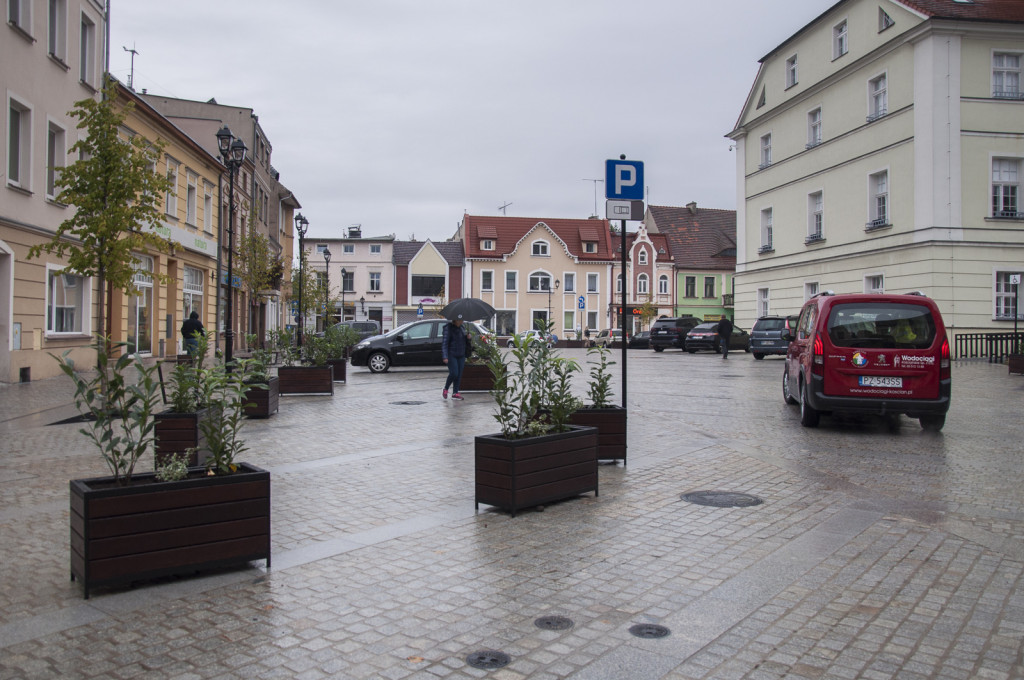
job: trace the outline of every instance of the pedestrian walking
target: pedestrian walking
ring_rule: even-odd
[[[717,327],[717,331],[723,360],[728,359],[729,343],[733,329],[733,323],[724,315],[723,315]]]
[[[584,343],[586,347],[590,347],[590,330],[587,326],[584,330],[584,335],[585,341]]]
[[[442,346],[442,360],[448,367],[449,373],[442,392],[442,397],[447,400],[449,392],[449,387],[452,387],[452,400],[459,400],[464,399],[460,393],[460,386],[461,378],[469,350],[469,340],[463,325],[463,320],[459,318],[452,321],[444,327]]]
[[[198,351],[198,336],[205,336],[205,330],[197,312],[193,310],[183,323],[180,330],[184,340],[184,347],[189,356],[193,356]]]

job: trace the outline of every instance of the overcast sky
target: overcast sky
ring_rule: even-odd
[[[595,212],[595,184],[584,179],[604,177],[604,160],[622,155],[644,162],[649,203],[735,209],[735,156],[725,135],[733,128],[757,71],[757,60],[835,3],[829,0],[338,0],[180,0],[170,3],[113,0],[111,11],[111,72],[127,83],[131,56],[123,47],[136,48],[134,87],[149,93],[254,108],[273,147],[272,162],[285,185],[299,198],[313,237],[341,236],[348,226],[361,223],[364,236],[395,234],[398,239],[443,240],[452,237],[463,213],[500,216],[503,203],[508,216],[586,218]],[[604,215],[604,183],[597,185],[597,214]]]

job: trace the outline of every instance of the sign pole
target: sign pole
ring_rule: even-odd
[[[1018,330],[1019,304],[1019,291],[1020,285],[1019,280],[1014,286],[1015,291],[1014,300],[1014,341],[1013,345],[1015,354],[1019,354],[1020,352]]]
[[[627,320],[628,314],[626,301],[627,281],[626,276],[627,254],[626,231],[626,220],[621,220],[621,244],[622,254],[621,258],[622,276],[622,297],[621,318],[622,336],[621,340],[622,344],[621,352],[622,356],[621,360],[622,364],[622,385],[621,389],[622,395],[622,405],[623,409],[627,409],[627,355],[628,348],[627,335]]]

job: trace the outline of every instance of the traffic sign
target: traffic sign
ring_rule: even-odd
[[[606,219],[642,221],[644,214],[644,201],[640,200],[606,200]]]
[[[644,192],[643,161],[606,160],[606,178],[605,182],[607,199],[634,200],[643,200]]]
[[[583,309],[585,309],[585,296],[581,295],[580,295],[578,299],[578,308],[582,310]]]

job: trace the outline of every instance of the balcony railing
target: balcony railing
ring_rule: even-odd
[[[762,254],[774,252],[774,247],[770,244],[762,245],[758,250],[758,254]]]
[[[809,235],[805,238],[805,245],[808,245],[816,243],[824,242],[825,240],[821,232],[817,232]]]
[[[1005,210],[995,211],[992,217],[999,219],[1024,219],[1024,213],[1020,212]]]
[[[993,98],[1001,99],[1005,99],[1018,100],[1024,99],[1024,92],[1016,91],[993,91]]]
[[[734,294],[723,294],[722,299],[722,303],[724,307],[730,307],[734,306]]]
[[[887,115],[887,109],[883,108],[870,114],[866,117],[866,121],[870,123],[883,117]]]
[[[887,222],[886,218],[879,218],[866,223],[865,228],[867,232],[878,230],[892,226],[891,224]]]

